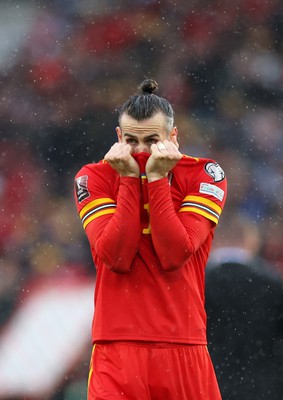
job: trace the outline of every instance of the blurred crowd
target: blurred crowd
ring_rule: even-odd
[[[0,31],[2,35],[0,50],[0,79],[1,85],[0,108],[0,205],[1,220],[0,231],[0,326],[9,319],[19,295],[27,283],[33,278],[67,274],[95,274],[85,236],[76,213],[73,198],[73,177],[83,164],[100,160],[114,141],[117,122],[116,108],[136,91],[137,85],[147,76],[157,80],[159,87],[157,94],[170,100],[176,112],[175,122],[178,127],[181,152],[189,155],[215,158],[228,175],[229,189],[225,215],[243,213],[259,227],[261,238],[258,254],[283,276],[283,110],[283,3],[279,0],[220,0],[165,1],[149,0],[124,1],[112,0],[55,0],[46,2],[38,1],[9,1],[0,5]]]

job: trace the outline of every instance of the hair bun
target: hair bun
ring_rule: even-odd
[[[158,85],[156,81],[152,79],[146,79],[139,85],[138,89],[140,94],[152,94],[158,87]]]

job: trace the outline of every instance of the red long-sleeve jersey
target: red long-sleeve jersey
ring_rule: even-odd
[[[92,254],[97,273],[95,291],[95,309],[93,321],[93,342],[121,340],[162,342],[192,344],[206,344],[206,315],[204,305],[204,273],[212,242],[214,229],[217,224],[226,199],[227,184],[224,172],[214,160],[184,156],[169,173],[167,178],[148,183],[144,170],[149,154],[141,153],[133,155],[139,164],[142,178],[122,177],[105,161],[84,166],[78,173],[75,180],[75,196],[78,212],[89,240]]]

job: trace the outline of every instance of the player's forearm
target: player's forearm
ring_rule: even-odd
[[[156,253],[158,254],[162,267],[166,270],[175,270],[181,268],[198,249],[208,234],[210,229],[210,224],[201,234],[196,228],[197,224],[190,229],[184,226],[174,208],[170,190],[167,179],[152,183],[149,187],[149,195],[150,221],[152,238]]]
[[[88,238],[97,255],[106,266],[108,268],[114,272],[121,273],[125,273],[129,271],[138,248],[140,236],[140,187],[139,180],[134,178],[122,178],[117,201],[117,206],[116,211],[111,217],[107,216],[93,221],[87,229]]]

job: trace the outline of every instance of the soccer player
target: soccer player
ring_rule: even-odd
[[[226,200],[226,180],[223,170],[214,160],[185,156],[179,151],[173,109],[167,100],[154,94],[157,84],[154,80],[147,79],[139,87],[138,93],[130,97],[119,109],[119,125],[116,129],[118,140],[99,163],[84,165],[75,178],[75,195],[78,211],[88,238],[97,274],[95,292],[95,308],[92,333],[93,347],[89,375],[88,400],[134,400],[220,400],[221,396],[207,347],[206,330],[206,315],[204,305],[204,273],[211,246],[214,231]]]

